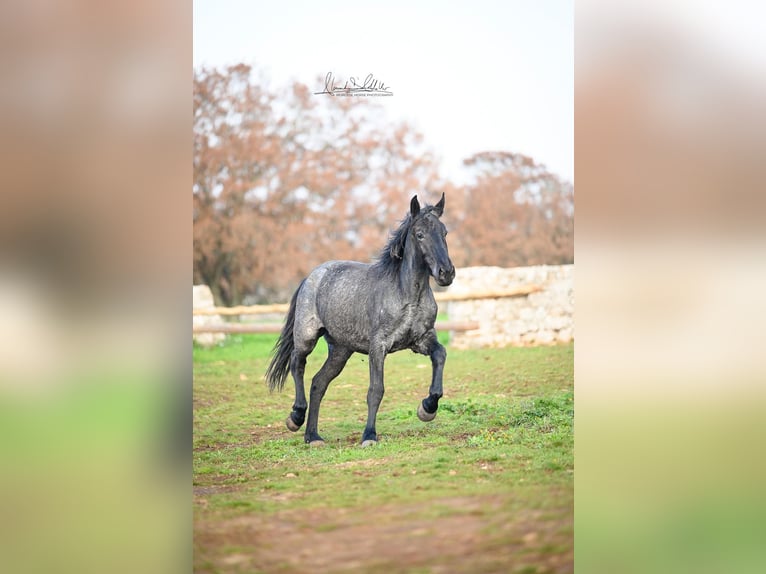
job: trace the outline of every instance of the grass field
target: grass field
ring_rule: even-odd
[[[416,410],[430,383],[430,359],[405,351],[388,356],[386,363],[385,394],[377,419],[379,443],[370,449],[359,446],[366,418],[367,356],[355,355],[327,391],[320,414],[319,431],[328,444],[312,449],[303,443],[303,430],[292,434],[283,426],[294,399],[291,378],[282,393],[270,393],[262,379],[276,335],[233,335],[223,346],[194,349],[194,562],[197,572],[372,572],[474,572],[544,573],[573,571],[573,346],[460,351],[448,349],[443,398],[436,419],[429,424],[417,420]],[[322,342],[308,359],[307,385],[327,354]]]

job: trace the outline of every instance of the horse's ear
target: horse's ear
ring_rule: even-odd
[[[420,210],[420,205],[416,195],[411,199],[410,208],[410,213],[413,218],[417,216],[419,214]]]
[[[444,208],[445,204],[445,195],[446,194],[442,193],[442,196],[439,202],[434,206],[433,210],[440,218],[443,213]]]

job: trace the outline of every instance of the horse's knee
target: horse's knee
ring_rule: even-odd
[[[369,388],[367,398],[368,404],[379,404],[382,400],[385,391],[382,385],[376,385]]]
[[[328,387],[328,382],[318,381],[314,379],[311,384],[310,391],[311,397],[317,397],[321,399],[325,393]]]

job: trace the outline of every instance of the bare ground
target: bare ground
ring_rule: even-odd
[[[413,506],[385,505],[373,508],[289,510],[269,515],[253,514],[233,518],[201,517],[195,523],[195,572],[329,573],[363,572],[368,573],[412,572],[449,573],[564,573],[573,571],[571,507],[511,512],[507,494],[439,499]],[[197,489],[195,503],[204,508],[204,497],[210,492]]]

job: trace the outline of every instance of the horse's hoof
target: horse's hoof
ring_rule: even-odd
[[[361,444],[362,448],[366,447],[373,446],[377,444],[377,440],[369,439],[368,440],[364,440]]]
[[[428,422],[432,421],[435,417],[437,413],[437,410],[432,413],[427,413],[423,407],[422,403],[420,403],[417,410],[417,415],[420,420],[424,422]]]
[[[310,447],[321,447],[325,446],[325,441],[320,439],[318,440],[313,440],[308,443]]]
[[[293,421],[291,416],[288,416],[286,420],[286,426],[291,432],[295,432],[299,430],[300,426],[295,424],[295,422]]]

